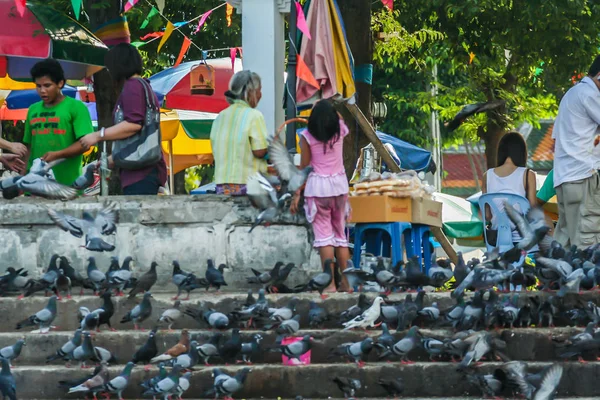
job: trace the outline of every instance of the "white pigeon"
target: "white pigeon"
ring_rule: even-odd
[[[346,330],[357,328],[375,327],[375,322],[379,319],[381,312],[381,305],[384,301],[383,298],[378,296],[374,301],[371,307],[365,310],[362,314],[347,322],[343,324]]]

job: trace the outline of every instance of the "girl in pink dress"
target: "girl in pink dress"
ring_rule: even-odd
[[[300,139],[301,155],[301,169],[309,165],[314,168],[307,180],[304,191],[305,201],[305,211],[307,219],[312,225],[315,237],[314,247],[318,249],[322,263],[328,259],[336,259],[338,267],[345,269],[349,258],[348,241],[346,233],[346,220],[349,215],[350,209],[348,199],[349,188],[343,162],[343,139],[348,135],[349,130],[331,103],[323,99],[314,105],[308,124],[308,129],[304,131]],[[339,291],[346,291],[350,288],[344,275]],[[325,292],[335,292],[336,288],[333,282]],[[297,208],[299,196],[294,198],[293,211]]]

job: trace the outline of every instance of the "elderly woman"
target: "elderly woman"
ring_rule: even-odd
[[[230,106],[219,114],[213,123],[210,138],[215,164],[215,181],[217,194],[236,195],[246,195],[246,178],[257,172],[267,173],[267,164],[264,159],[267,153],[267,129],[264,117],[256,108],[261,98],[261,80],[257,74],[247,70],[236,73],[232,78],[229,85],[229,90],[224,93]]]

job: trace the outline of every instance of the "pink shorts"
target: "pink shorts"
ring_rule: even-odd
[[[305,197],[305,211],[307,219],[312,225],[315,237],[314,246],[316,248],[329,246],[338,247],[349,247],[346,231],[346,219],[349,214],[348,194],[334,197]]]

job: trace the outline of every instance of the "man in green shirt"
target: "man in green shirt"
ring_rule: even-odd
[[[542,206],[548,202],[552,198],[556,195],[556,192],[553,183],[553,168],[548,174],[542,186],[538,192],[536,198],[537,196],[538,205]]]
[[[65,84],[64,72],[61,65],[55,59],[46,59],[35,64],[31,70],[31,74],[41,101],[30,106],[27,116],[23,143],[29,147],[29,154],[28,169],[30,168],[34,159],[41,158],[47,162],[63,158],[66,160],[53,168],[54,175],[57,182],[70,186],[82,173],[82,154],[86,151],[77,140],[94,131],[88,109],[83,102],[63,95],[62,90]]]

